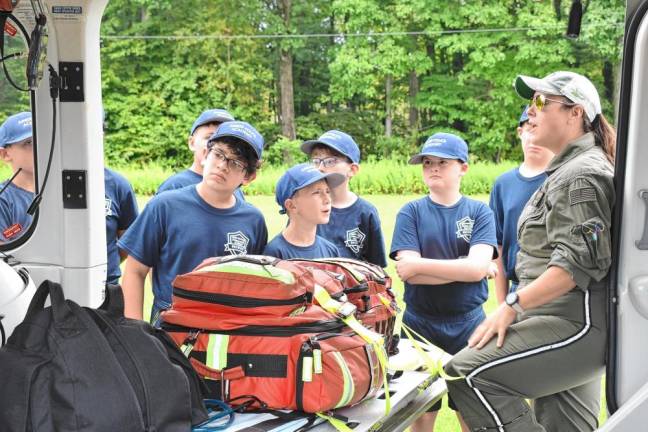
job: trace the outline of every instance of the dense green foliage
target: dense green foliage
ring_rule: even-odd
[[[107,112],[106,153],[108,164],[154,162],[175,169],[188,165],[191,155],[185,144],[191,123],[204,108],[227,107],[236,117],[253,123],[266,137],[268,158],[273,164],[298,159],[292,143],[280,140],[279,59],[281,50],[291,51],[297,140],[310,139],[328,129],[337,128],[351,133],[361,146],[364,160],[401,159],[413,152],[425,137],[438,130],[453,131],[467,139],[476,160],[519,159],[515,133],[516,120],[524,104],[510,88],[516,73],[540,76],[557,69],[573,69],[589,76],[599,88],[607,116],[613,119],[615,87],[620,56],[624,2],[617,0],[588,1],[580,39],[572,40],[564,38],[570,1],[505,0],[496,2],[485,0],[312,0],[299,2],[283,0],[187,0],[179,3],[165,0],[110,0],[103,18],[101,51],[104,106]],[[16,109],[0,79],[0,120]]]

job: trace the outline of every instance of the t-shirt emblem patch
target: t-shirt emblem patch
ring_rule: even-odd
[[[364,241],[366,236],[359,228],[355,228],[346,232],[346,236],[345,245],[355,253],[358,254],[362,250]]]
[[[108,217],[113,215],[112,210],[112,201],[110,198],[106,197],[105,200],[105,216]]]
[[[249,243],[249,238],[244,234],[240,231],[235,232],[227,234],[227,239],[228,241],[225,245],[225,251],[229,252],[232,255],[242,255],[247,253],[247,247]]]
[[[470,242],[473,230],[474,220],[467,216],[466,216],[456,222],[457,229],[456,234],[457,238],[463,239],[467,242]]]

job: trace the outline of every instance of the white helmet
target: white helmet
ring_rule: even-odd
[[[15,268],[0,259],[0,332],[4,332],[4,338],[8,338],[16,326],[22,322],[36,289],[34,283],[26,270],[22,268]],[[0,346],[2,343],[2,335],[0,335]]]

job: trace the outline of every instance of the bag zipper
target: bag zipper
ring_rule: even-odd
[[[220,304],[228,306],[244,308],[251,308],[269,306],[277,306],[290,305],[309,304],[312,300],[312,294],[308,292],[296,297],[288,299],[266,299],[254,298],[230,295],[225,294],[197,292],[173,287],[173,294],[177,297],[209,303]]]
[[[254,325],[242,327],[238,329],[232,330],[200,329],[201,333],[212,333],[228,335],[241,335],[256,336],[260,335],[265,336],[288,337],[300,334],[309,333],[319,333],[335,331],[345,327],[345,324],[337,320],[317,321],[313,323],[296,326],[285,327],[273,326],[256,326]],[[166,323],[162,323],[162,329],[168,332],[189,332],[197,330],[194,328]]]
[[[136,373],[141,383],[145,401],[144,401],[146,410],[145,417],[145,431],[152,431],[156,428],[152,427],[150,399],[140,366],[132,352],[130,350],[128,346],[124,341],[118,329],[110,321],[106,319],[99,313],[91,309],[87,308],[85,309],[90,312],[95,316],[99,318],[113,333],[119,341],[125,352],[131,361],[135,368]]]

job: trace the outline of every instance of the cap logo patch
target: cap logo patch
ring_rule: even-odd
[[[341,135],[334,132],[326,132],[320,137],[320,141],[321,140],[329,138],[334,140],[338,140],[342,138],[342,136]]]
[[[31,127],[32,125],[32,118],[30,117],[28,118],[26,118],[19,121],[19,125],[26,127],[27,126]]]
[[[251,139],[255,139],[255,134],[250,130],[246,127],[241,125],[228,125],[231,130],[240,132],[247,137]]]

